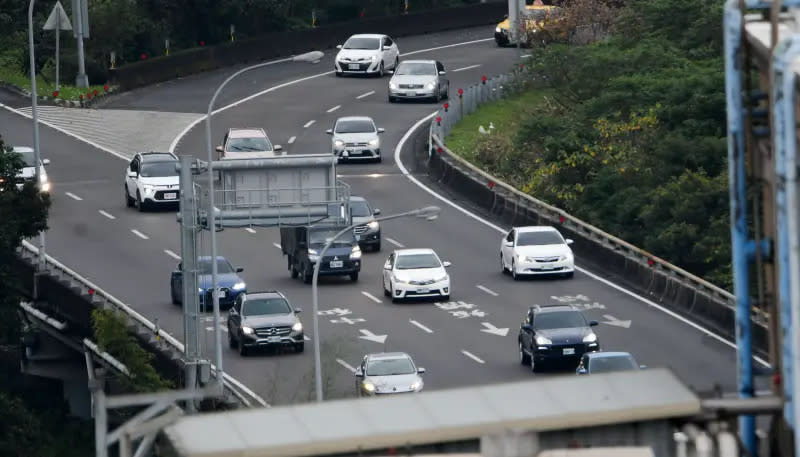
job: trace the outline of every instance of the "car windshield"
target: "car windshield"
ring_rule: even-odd
[[[26,167],[33,167],[35,163],[34,151],[23,150],[21,151],[14,151],[12,152],[17,153],[24,162]]]
[[[333,239],[333,237],[340,231],[336,229],[331,230],[323,230],[311,231],[309,234],[310,240],[310,244],[319,245],[323,245]],[[355,243],[355,237],[352,230],[341,235],[331,244],[332,246],[351,245]]]
[[[348,39],[342,48],[344,49],[376,50],[380,48],[380,38],[375,38],[353,37]]]
[[[366,202],[362,201],[351,201],[350,204],[351,212],[352,216],[357,217],[368,217],[372,215],[372,211]]]
[[[629,370],[633,370],[638,368],[636,361],[630,356],[627,355],[623,356],[615,356],[597,357],[590,359],[589,371],[593,373],[597,373]]]
[[[272,144],[266,138],[258,137],[251,137],[249,138],[229,138],[226,147],[226,151],[231,152],[263,151],[272,151]]]
[[[336,123],[335,133],[373,133],[376,131],[373,122],[369,120],[343,120]]]
[[[422,254],[408,254],[397,256],[396,268],[400,270],[409,269],[438,268],[441,264],[436,256],[430,253],[426,253]]]
[[[233,273],[234,269],[228,261],[224,259],[217,259],[217,266],[218,274],[222,274]],[[200,259],[198,267],[199,273],[203,275],[208,275],[212,274],[212,263],[210,259]]]
[[[140,177],[165,177],[176,176],[179,174],[176,170],[176,162],[163,162],[143,163],[141,166]]]
[[[435,75],[437,74],[435,65],[432,63],[421,62],[417,62],[413,63],[404,62],[399,65],[397,71],[394,73],[397,75]]]
[[[517,241],[517,246],[546,245],[563,244],[564,243],[560,235],[554,231],[537,231],[533,232],[523,232],[518,234]]]
[[[285,314],[289,314],[292,312],[291,308],[286,300],[282,298],[248,298],[245,302],[241,312],[245,316],[270,315]]]
[[[380,359],[372,359],[367,363],[366,372],[366,376],[379,376],[400,375],[411,374],[416,372],[413,364],[409,358],[403,357],[404,358]]]
[[[534,321],[534,328],[538,330],[586,327],[587,323],[585,319],[581,313],[577,311],[556,311],[554,312],[543,312],[536,315]]]

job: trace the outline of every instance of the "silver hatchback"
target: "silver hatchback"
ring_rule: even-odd
[[[359,396],[371,396],[420,392],[424,384],[421,375],[426,372],[424,368],[418,368],[408,354],[399,352],[392,353],[380,353],[366,355],[355,372],[356,380],[356,389]]]
[[[393,75],[389,83],[388,99],[391,103],[401,99],[422,99],[436,102],[443,99],[447,99],[449,95],[449,84],[443,64],[439,61],[431,60],[407,60],[400,63],[396,69],[392,71]]]

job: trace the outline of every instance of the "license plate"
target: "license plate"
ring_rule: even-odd
[[[563,355],[574,355],[575,353],[575,349],[573,348],[564,348],[563,351]]]
[[[360,241],[361,239],[361,235],[356,234],[355,237],[356,241]]]
[[[418,287],[417,292],[422,294],[426,294],[430,292],[430,289],[424,288],[419,288]]]
[[[343,265],[343,261],[339,260],[341,261],[331,261],[330,263],[330,267],[333,268],[341,268]]]
[[[165,193],[164,195],[164,199],[176,199],[177,197],[177,193]]]
[[[222,290],[220,290],[218,294],[219,297],[221,298],[225,298],[227,294],[226,291]]]
[[[281,339],[279,336],[270,336],[268,337],[267,338],[267,342],[270,343],[280,343]]]
[[[407,92],[406,95],[409,96],[416,96],[417,94],[418,93],[411,91],[413,92]]]
[[[349,64],[348,67],[348,69],[353,70],[357,70],[361,67],[360,66],[359,64]]]
[[[360,155],[364,152],[361,150],[357,149],[353,149],[348,151],[350,155]]]

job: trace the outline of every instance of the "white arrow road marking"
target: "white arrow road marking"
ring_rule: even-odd
[[[337,307],[329,310],[322,310],[318,311],[318,315],[335,315],[340,316],[347,315],[352,313],[349,309],[345,309]]]
[[[168,255],[176,260],[181,260],[181,258],[179,255],[172,251],[168,249],[165,249],[164,252]]]
[[[150,238],[149,237],[135,229],[131,229],[131,232],[142,239],[146,240]]]
[[[327,113],[331,113],[341,108],[341,105],[337,105],[327,110]]]
[[[479,284],[475,286],[477,287],[477,288],[493,296],[498,296],[499,294],[493,291],[482,285]]]
[[[81,201],[84,200],[80,197],[70,192],[65,192],[66,195],[73,199],[77,201]]]
[[[497,328],[492,324],[487,322],[483,322],[482,325],[487,328],[480,330],[484,332],[501,336],[505,336],[508,334],[509,328]]]
[[[312,125],[316,122],[315,120],[311,120],[304,124],[304,126],[302,127],[306,128],[310,127]]]
[[[251,234],[255,234],[256,232],[256,230],[252,228],[248,227],[244,229]]]
[[[342,366],[348,370],[352,373],[356,373],[356,369],[352,366],[343,360],[338,358],[335,360]]]
[[[288,144],[293,144],[296,139],[296,136],[291,136],[288,140]]]
[[[451,71],[453,72],[457,72],[464,71],[482,66],[479,64],[474,65],[460,68],[453,70]]]
[[[630,320],[620,320],[611,315],[606,314],[602,316],[608,321],[603,321],[603,323],[619,327],[630,328],[632,321]]]
[[[385,240],[394,245],[400,248],[405,248],[405,246],[401,243],[393,239],[388,237],[384,237]]]
[[[461,353],[477,362],[481,364],[483,364],[486,362],[473,354],[465,350],[461,350]]]
[[[356,99],[362,99],[375,93],[375,91],[370,91],[356,97]]]
[[[372,341],[378,343],[383,344],[389,335],[376,335],[368,330],[364,329],[359,330],[363,335],[358,337],[360,338]]]
[[[424,331],[428,333],[434,333],[432,332],[434,331],[415,320],[409,320],[410,323],[416,326]]]
[[[365,291],[360,292],[365,296],[377,303],[382,303],[382,300],[381,300],[373,295]]]
[[[114,220],[115,218],[116,217],[107,212],[103,210],[98,210],[99,213],[105,217],[109,219]]]

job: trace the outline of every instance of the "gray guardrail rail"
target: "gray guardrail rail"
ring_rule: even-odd
[[[510,73],[486,78],[463,89],[451,90],[450,99],[433,118],[428,131],[428,174],[496,217],[512,225],[535,224],[554,225],[574,239],[578,257],[603,267],[604,272],[615,276],[644,294],[650,299],[721,333],[731,339],[735,339],[735,295],[689,272],[569,214],[565,211],[521,191],[479,168],[446,147],[445,139],[456,123],[486,103],[497,101],[516,92],[529,76],[524,67],[520,66]],[[754,306],[751,313],[754,324],[754,343],[760,353],[765,354],[768,347],[767,330],[768,313]]]

